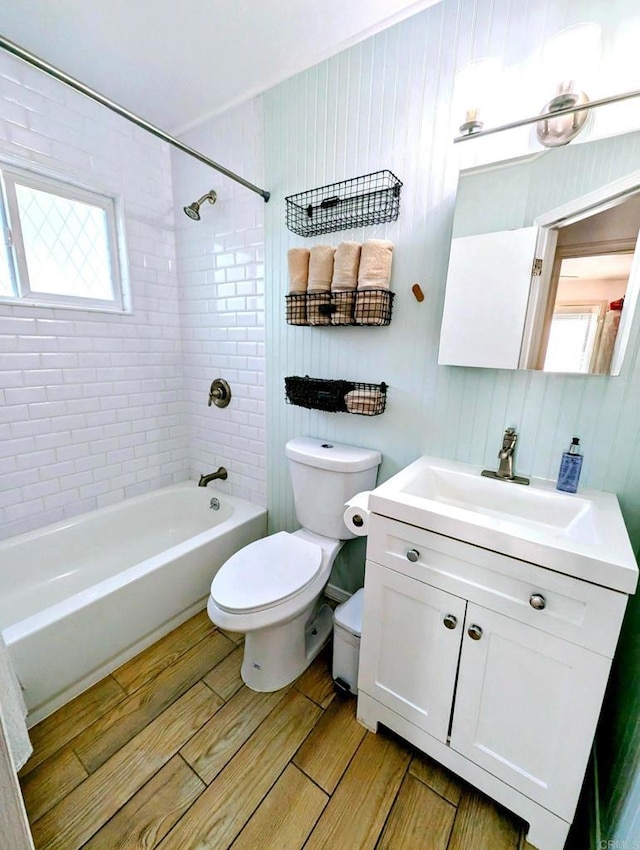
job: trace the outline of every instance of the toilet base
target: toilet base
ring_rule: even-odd
[[[269,692],[277,690],[293,682],[310,664],[318,654],[331,635],[333,620],[333,612],[327,604],[321,604],[318,608],[315,603],[293,619],[285,623],[247,633],[245,637],[244,655],[241,671],[242,680],[250,689],[261,692]]]

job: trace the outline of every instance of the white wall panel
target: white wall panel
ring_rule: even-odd
[[[437,366],[437,353],[459,152],[453,152],[450,107],[456,65],[487,54],[501,57],[507,71],[500,84],[512,83],[518,99],[504,98],[502,121],[536,112],[553,94],[540,87],[542,48],[547,38],[563,27],[588,19],[602,24],[605,61],[615,61],[617,39],[638,23],[636,6],[628,0],[604,3],[587,0],[542,0],[533,4],[509,0],[444,0],[441,4],[274,88],[265,94],[266,184],[274,195],[266,210],[267,273],[266,284],[268,435],[268,501],[273,528],[296,527],[283,449],[286,439],[300,433],[381,449],[384,459],[380,477],[386,478],[423,452],[494,467],[504,427],[514,424],[520,436],[516,462],[519,473],[556,478],[561,454],[574,434],[580,435],[585,454],[581,486],[617,492],[634,545],[640,542],[640,369],[638,361],[639,320],[622,374],[619,378],[582,377]],[[396,244],[392,282],[396,295],[393,322],[388,328],[302,328],[285,325],[284,296],[287,290],[286,253],[292,246],[386,237]],[[304,240],[285,229],[284,195],[389,167],[404,183],[398,222]],[[387,412],[375,418],[313,412],[284,405],[283,377],[290,374],[389,382]],[[354,588],[362,579],[358,557],[347,554],[334,573],[334,582]],[[614,675],[611,704],[624,704],[633,724],[637,715],[622,670]],[[497,159],[501,150],[529,144],[530,130],[471,144],[491,145]],[[427,296],[421,305],[414,300],[409,288],[418,280]],[[628,622],[638,621],[635,600]],[[619,714],[615,722],[624,726],[628,718]],[[637,651],[628,654],[637,666]],[[620,800],[627,791],[617,788]]]
[[[621,379],[566,377],[437,367],[436,358],[455,187],[456,155],[450,143],[450,100],[455,64],[485,52],[502,53],[506,64],[539,62],[543,41],[560,27],[598,14],[605,29],[629,6],[623,1],[608,9],[579,2],[536,4],[534,9],[503,2],[495,6],[465,0],[459,4],[446,1],[266,93],[267,184],[275,194],[267,209],[269,265],[267,312],[271,399],[270,462],[274,476],[270,496],[275,524],[291,522],[290,495],[280,446],[298,429],[381,447],[385,456],[384,477],[423,451],[493,465],[504,426],[516,424],[520,434],[518,465],[522,472],[554,479],[561,452],[574,432],[580,434],[586,455],[582,485],[616,490],[624,504],[634,497],[631,482],[640,476],[640,468],[629,469],[629,447],[622,458],[612,453],[618,431],[623,428],[631,449],[637,445],[633,406],[623,399],[634,398],[636,348],[631,351]],[[392,326],[381,329],[296,328],[285,325],[286,251],[290,246],[383,236],[396,242],[392,283],[397,294]],[[284,228],[284,195],[382,168],[391,168],[404,182],[398,222],[304,240]],[[297,373],[390,382],[388,410],[380,419],[305,412],[283,405],[282,377]],[[428,298],[417,305],[409,291],[414,281],[420,281]],[[626,511],[634,539],[640,534],[640,517]]]

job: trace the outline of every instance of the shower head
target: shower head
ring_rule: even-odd
[[[183,208],[186,215],[193,220],[199,221],[201,217],[199,211],[202,204],[206,199],[212,204],[216,203],[217,195],[215,190],[210,190],[198,200]]]
[[[194,220],[199,221],[200,219],[199,209],[199,205],[195,202],[190,205],[183,208],[187,216]]]

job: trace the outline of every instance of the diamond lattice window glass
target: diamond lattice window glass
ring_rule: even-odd
[[[6,232],[9,236],[0,246],[0,298],[18,299],[30,302],[87,306],[115,310],[123,309],[117,248],[115,206],[113,199],[57,181],[3,168],[2,174],[6,207]]]
[[[21,185],[15,185],[24,247],[31,291],[97,299],[113,300],[113,293],[107,237],[105,209]]]

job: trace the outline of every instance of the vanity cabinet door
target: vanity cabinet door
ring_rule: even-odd
[[[366,567],[365,596],[360,654],[358,688],[443,742],[447,740],[466,604],[465,600],[368,561]]]
[[[598,654],[469,602],[465,623],[450,743],[451,747],[509,785],[567,820],[571,821],[588,758],[611,661]]]

